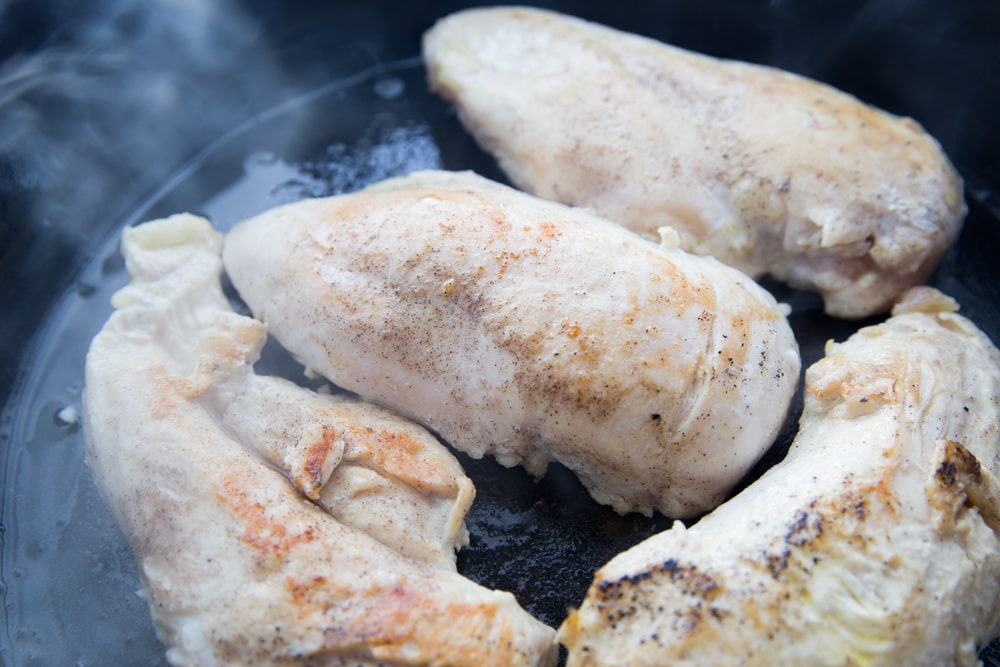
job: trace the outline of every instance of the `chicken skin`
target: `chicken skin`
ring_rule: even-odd
[[[586,212],[536,198],[470,173],[428,171],[386,181],[356,193],[289,204],[238,224],[228,233],[223,253],[226,270],[243,299],[282,344],[311,369],[368,400],[394,408],[440,434],[447,443],[477,458],[489,453],[508,467],[519,463],[538,476],[553,459],[574,470],[595,499],[619,511],[688,516],[714,507],[769,447],[781,426],[798,381],[800,358],[791,329],[774,298],[745,275],[710,258],[698,257],[670,247],[670,233],[661,247]]]
[[[264,324],[233,312],[220,287],[222,237],[202,218],[182,214],[126,230],[122,241],[131,283],[114,296],[116,311],[93,342],[87,357],[84,420],[87,463],[106,502],[112,508],[134,552],[153,621],[171,664],[209,667],[225,665],[330,666],[554,665],[554,631],[529,616],[509,593],[487,590],[455,572],[454,550],[467,539],[463,521],[474,491],[455,458],[431,434],[384,410],[349,399],[321,395],[279,379],[255,376],[252,368],[266,337]]]
[[[679,523],[616,557],[598,571],[582,605],[561,625],[560,640],[569,648],[568,667],[677,665],[904,666],[977,665],[977,651],[1000,632],[1000,434],[1000,352],[972,323],[955,313],[955,302],[929,287],[908,290],[888,321],[863,329],[841,344],[828,343],[826,356],[807,370],[805,404],[798,435],[785,459],[732,499],[687,529]]]
[[[430,88],[455,105],[462,123],[485,149],[493,154],[514,185],[538,196],[588,208],[641,234],[655,236],[659,227],[674,227],[684,250],[717,258],[756,278],[768,273],[792,286],[820,292],[829,315],[858,318],[886,311],[904,290],[923,281],[957,237],[966,211],[960,178],[936,141],[913,120],[890,115],[826,85],[773,68],[713,58],[538,8],[467,9],[440,20],[423,38]]]

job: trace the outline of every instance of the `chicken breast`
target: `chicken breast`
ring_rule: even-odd
[[[464,521],[476,492],[455,458],[431,434],[411,422],[372,405],[341,396],[320,395],[278,378],[257,376],[242,365],[238,378],[217,384],[207,391],[222,428],[286,475],[305,496],[319,504],[338,521],[368,534],[409,558],[454,571],[456,550],[469,543]]]
[[[509,593],[488,590],[455,573],[454,548],[467,538],[462,522],[474,491],[453,456],[427,432],[383,410],[346,399],[322,396],[279,379],[255,376],[252,369],[265,338],[264,324],[233,312],[219,287],[221,238],[204,219],[183,214],[125,231],[122,244],[132,282],[114,296],[116,311],[93,342],[87,358],[84,421],[87,462],[103,496],[116,515],[136,557],[153,620],[171,665],[395,666],[400,665],[554,665],[554,631],[529,616]]]
[[[716,59],[538,8],[469,9],[444,18],[424,36],[424,56],[431,88],[455,105],[463,124],[497,160],[514,185],[545,198],[592,208],[599,214],[652,237],[662,225],[677,229],[684,250],[715,257],[755,277],[768,273],[796,287],[821,292],[828,314],[852,319],[886,311],[905,289],[924,280],[957,236],[966,211],[961,180],[936,141],[913,120],[890,115],[826,85],[768,67]]]
[[[799,433],[786,458],[747,489],[687,529],[679,523],[616,557],[598,571],[582,605],[562,625],[559,638],[568,647],[568,667],[611,665],[825,665],[908,666],[977,665],[977,650],[1000,632],[1000,487],[996,484],[1000,468],[1000,353],[974,325],[954,312],[955,302],[928,287],[907,291],[887,322],[863,329],[842,344],[829,343],[826,356],[807,370],[805,405]]]
[[[476,457],[491,454],[508,467],[520,463],[537,476],[555,459],[575,471],[594,497],[621,512],[658,510],[672,516],[690,516],[716,505],[770,445],[783,422],[799,377],[799,355],[792,331],[773,297],[744,275],[712,259],[648,243],[625,229],[584,212],[535,198],[470,173],[428,171],[384,182],[357,193],[289,204],[238,224],[227,236],[223,256],[228,275],[246,302],[282,344],[312,369],[369,400],[393,407],[439,433],[449,444]]]

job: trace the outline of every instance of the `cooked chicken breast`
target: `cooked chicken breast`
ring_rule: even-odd
[[[928,287],[908,291],[887,322],[863,329],[842,344],[829,343],[826,356],[807,370],[805,405],[799,433],[786,458],[747,489],[687,529],[680,523],[618,556],[598,571],[584,602],[563,624],[559,637],[569,649],[568,666],[671,665],[908,666],[977,665],[977,650],[1000,632],[1000,486],[1000,353],[974,325],[954,312],[955,302]]]
[[[203,218],[176,216],[126,230],[122,244],[132,282],[114,296],[116,311],[93,342],[87,358],[84,421],[87,463],[134,551],[155,626],[173,665],[311,665],[315,666],[406,665],[554,665],[554,632],[519,607],[512,595],[483,588],[454,572],[454,548],[466,539],[462,521],[474,491],[452,455],[428,433],[384,410],[345,399],[321,396],[281,380],[255,376],[252,369],[265,338],[265,325],[232,311],[219,286],[221,238]]]
[[[278,378],[257,376],[242,365],[238,378],[215,385],[209,393],[222,427],[287,476],[303,494],[327,510],[338,521],[367,533],[405,556],[455,571],[455,551],[469,542],[464,520],[474,497],[474,488],[455,458],[431,434],[411,422],[372,405],[343,397],[320,395]]]
[[[442,20],[424,36],[424,54],[431,88],[455,104],[462,122],[486,150],[491,151],[514,184],[541,197],[587,207],[638,232],[654,236],[661,225],[675,227],[686,250],[715,257],[755,277],[768,273],[794,286],[821,292],[828,314],[853,319],[885,311],[907,287],[923,282],[958,234],[965,212],[961,180],[935,140],[911,119],[892,116],[828,86],[772,68],[712,58],[552,12],[524,7],[463,10]]]
[[[625,229],[581,211],[529,196],[470,173],[420,172],[347,195],[288,204],[237,225],[227,236],[222,258],[241,296],[281,343],[309,367],[363,397],[405,413],[440,434],[451,445],[476,457],[491,454],[508,467],[519,463],[538,476],[553,459],[574,470],[595,498],[621,512],[658,510],[672,516],[689,516],[715,506],[770,445],[783,421],[798,379],[799,355],[792,332],[773,297],[741,273],[716,261],[648,243]]]

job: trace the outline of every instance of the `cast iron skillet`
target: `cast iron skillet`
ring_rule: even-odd
[[[134,560],[84,468],[78,423],[83,359],[90,341],[110,312],[109,295],[126,281],[117,246],[120,227],[184,210],[207,214],[221,230],[252,213],[292,199],[350,191],[381,178],[427,167],[467,169],[504,181],[494,162],[473,144],[447,105],[427,92],[419,59],[419,35],[437,18],[464,6],[460,1],[395,6],[391,3],[151,2],[95,1],[82,3],[16,2],[0,5],[0,362],[2,513],[0,663],[14,665],[145,665],[166,664],[140,598]],[[620,3],[536,3],[711,54],[768,63],[824,80],[891,111],[913,116],[939,139],[966,179],[970,212],[964,232],[933,278],[993,340],[1000,340],[998,273],[993,256],[998,239],[997,103],[1000,12],[994,4],[874,1],[839,3],[677,0],[631,8]],[[620,517],[591,501],[570,473],[555,465],[539,484],[518,471],[459,456],[479,490],[469,521],[473,543],[459,555],[459,570],[483,584],[512,591],[530,611],[554,626],[581,600],[593,570],[617,552],[668,526],[668,518]],[[765,283],[793,307],[792,321],[807,365],[819,357],[825,339],[843,339],[861,325],[826,318],[816,297]],[[277,345],[269,345],[257,371],[303,380],[300,369]],[[782,456],[794,432],[795,408],[787,428],[751,478]],[[982,656],[988,665],[1000,665],[992,646]]]

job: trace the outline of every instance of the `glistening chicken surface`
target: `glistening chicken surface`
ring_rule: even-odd
[[[313,370],[370,400],[393,407],[439,433],[449,444],[478,458],[489,453],[506,465],[522,464],[537,476],[555,459],[575,472],[595,499],[623,513],[659,511],[669,516],[692,516],[715,506],[771,445],[785,418],[798,381],[800,359],[791,328],[773,297],[745,275],[715,260],[678,250],[670,233],[659,246],[588,212],[533,197],[468,172],[427,171],[389,180],[355,193],[285,205],[238,224],[227,236],[223,256],[227,272],[242,298],[286,348]]]

